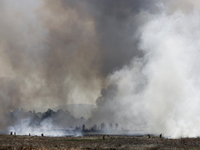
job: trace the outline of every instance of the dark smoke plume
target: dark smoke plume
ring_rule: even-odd
[[[49,107],[53,107],[59,105],[73,103],[85,103],[94,104],[97,97],[101,95],[101,89],[106,87],[106,78],[108,74],[127,63],[135,56],[141,57],[142,53],[137,50],[137,40],[133,37],[139,25],[146,20],[138,18],[137,15],[143,9],[154,13],[154,1],[123,1],[119,0],[115,1],[93,1],[87,0],[83,1],[71,0],[45,1],[20,1],[19,3],[12,0],[7,1],[1,1],[1,13],[0,18],[1,22],[0,29],[1,34],[0,38],[1,48],[0,47],[1,59],[0,64],[1,68],[1,72],[0,76],[3,80],[2,89],[9,91],[1,93],[1,106],[7,106],[2,108],[2,111],[9,109],[24,107],[28,109],[35,109],[39,108],[44,110]],[[14,87],[14,95],[8,92],[13,91]]]

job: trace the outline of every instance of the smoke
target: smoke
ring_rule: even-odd
[[[147,63],[143,70],[145,76],[147,77],[148,83],[144,92],[144,97],[151,120],[147,121],[152,123],[153,130],[159,129],[158,132],[166,131],[166,135],[174,137],[199,136],[198,131],[199,118],[198,114],[199,94],[199,88],[198,84],[199,80],[199,73],[197,64],[199,64],[198,58],[200,53],[198,41],[200,37],[198,30],[200,24],[199,15],[199,10],[197,9],[186,13],[178,11],[173,14],[168,16],[164,13],[160,15],[149,23],[143,28],[141,39],[140,48],[146,52]]]
[[[29,0],[27,1],[21,0],[17,2],[13,0],[2,0],[0,18],[1,22],[0,29],[1,34],[0,37],[0,64],[1,68],[0,77],[2,82],[1,99],[0,103],[1,107],[1,114],[9,110],[13,110],[16,108],[25,108],[29,110],[35,109],[44,111],[48,108],[55,107],[61,105],[74,103],[77,104],[82,103],[95,104],[96,98],[101,95],[101,89],[107,87],[107,75],[117,68],[119,68],[130,61],[133,56],[137,55],[141,57],[142,53],[136,48],[137,39],[130,39],[138,27],[138,25],[144,22],[145,18],[138,18],[137,13],[142,9],[147,9],[153,12],[153,3],[148,2],[144,4],[138,0],[133,2],[130,1],[126,3],[119,1],[114,2],[110,1],[88,1],[60,0],[55,3],[54,1],[37,1]],[[1,122],[1,127],[5,123]],[[114,3],[115,7],[112,7]]]
[[[18,108],[45,110],[59,105],[84,103],[89,104],[94,104],[98,106],[90,119],[92,123],[110,122],[114,124],[118,123],[124,128],[132,130],[141,130],[154,133],[166,132],[166,136],[177,137],[190,136],[198,136],[198,126],[200,122],[198,116],[199,92],[199,73],[198,68],[199,60],[198,41],[200,36],[198,31],[199,23],[199,11],[200,5],[198,0],[191,1],[187,0],[136,0],[132,1],[114,0],[86,0],[82,1],[74,0],[41,1],[37,0],[21,0],[17,1],[11,0],[1,0],[0,5],[0,69],[0,106],[1,120],[0,125],[2,130],[6,130],[8,126],[13,125],[11,121],[6,121],[6,112]]]
[[[139,130],[154,133],[165,133],[165,135],[173,138],[184,137],[195,137],[199,136],[199,126],[200,120],[198,107],[200,103],[199,98],[199,73],[198,68],[200,52],[199,51],[199,43],[200,33],[198,30],[200,23],[199,17],[200,12],[197,6],[189,12],[180,9],[173,13],[169,13],[167,8],[162,13],[151,15],[151,20],[139,29],[138,33],[140,40],[138,47],[144,53],[144,57],[139,59],[134,57],[131,64],[125,66],[121,69],[116,71],[108,77],[108,81],[111,86],[107,90],[102,92],[102,96],[96,101],[100,108],[94,114],[95,118],[100,118],[108,122],[111,121],[117,121],[121,123],[123,127],[134,130]],[[106,116],[102,118],[99,116]]]
[[[16,109],[13,111],[8,113],[6,119],[7,117],[7,122],[10,122],[10,125],[8,129],[9,132],[16,132],[17,135],[41,135],[42,133],[46,136],[73,136],[71,135],[77,136],[81,136],[80,126],[82,126],[82,124],[85,124],[87,120],[86,119],[82,117],[77,119],[72,116],[68,111],[64,111],[60,109],[58,111],[54,111],[50,109],[43,113],[39,112],[37,113],[34,111],[24,111],[23,109],[19,110],[20,109]],[[77,130],[74,130],[76,126]]]
[[[37,127],[34,128],[30,126],[30,124],[31,120],[28,118],[24,119],[21,119],[19,124],[17,124],[14,126],[9,127],[9,131],[13,132],[14,133],[13,131],[15,131],[17,135],[29,135],[30,132],[30,135],[41,135],[42,133],[46,136],[65,136],[68,134],[61,130],[59,130],[59,127],[56,131],[56,126],[53,126],[52,124],[52,120],[46,120],[42,122],[41,121],[41,126]],[[55,130],[52,130],[53,129]]]
[[[137,39],[131,38],[137,29],[139,24],[144,22],[145,18],[138,18],[137,15],[140,9],[148,9],[152,11],[153,4],[149,2],[144,4],[139,1],[130,2],[125,3],[121,1],[111,2],[113,1],[91,1],[87,0],[82,2],[69,0],[60,0],[55,3],[54,1],[32,1],[34,0],[16,2],[12,0],[4,1],[1,1],[1,13],[0,17],[1,21],[0,30],[1,34],[0,39],[1,44],[0,48],[1,58],[0,65],[2,70],[0,76],[8,81],[16,82],[18,91],[20,91],[18,103],[5,109],[13,109],[19,107],[30,109],[41,109],[45,110],[50,107],[55,107],[59,105],[75,103],[81,103],[94,104],[96,99],[100,94],[101,89],[107,86],[106,81],[107,75],[117,68],[119,68],[130,61],[133,56],[137,55],[141,57],[142,53],[136,48]],[[112,7],[114,3],[116,6]]]

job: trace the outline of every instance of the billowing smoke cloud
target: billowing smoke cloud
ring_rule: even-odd
[[[114,0],[86,0],[82,1],[74,0],[45,0],[41,1],[37,0],[21,0],[17,1],[11,0],[2,0],[0,3],[0,18],[1,22],[0,27],[0,65],[1,69],[0,76],[0,106],[1,120],[6,120],[4,112],[18,108],[35,109],[39,108],[45,110],[50,107],[66,104],[75,103],[97,104],[97,108],[93,113],[91,123],[109,122],[121,124],[124,128],[134,130],[143,130],[154,133],[166,132],[167,136],[177,137],[184,136],[198,136],[199,117],[198,116],[199,92],[198,50],[199,46],[198,41],[200,36],[198,30],[200,24],[199,17],[199,12],[200,5],[197,0],[192,1],[186,0],[170,0],[166,1],[154,0],[136,0],[132,1]],[[6,129],[8,125],[13,124],[5,121],[0,121],[1,129]]]
[[[101,95],[101,89],[107,86],[106,81],[107,75],[117,68],[119,68],[124,64],[128,63],[134,55],[142,56],[142,53],[138,51],[136,47],[137,39],[133,39],[133,35],[137,29],[139,24],[145,22],[145,17],[142,19],[137,16],[140,9],[147,9],[153,12],[153,3],[148,2],[144,4],[138,0],[133,2],[130,1],[125,3],[121,1],[80,1],[69,0],[49,1],[36,1],[30,0],[26,1],[2,0],[1,4],[0,47],[1,59],[0,61],[1,71],[0,75],[2,83],[1,84],[2,88],[0,105],[2,105],[1,112],[3,112],[17,108],[36,109],[41,108],[45,110],[50,107],[54,107],[60,105],[72,103],[82,103],[95,104],[96,98]]]
[[[139,24],[145,22],[145,17],[142,19],[137,16],[140,9],[147,9],[153,12],[152,8],[154,3],[137,1],[132,2],[130,1],[125,3],[121,1],[84,1],[60,0],[55,3],[54,1],[25,1],[21,0],[17,2],[11,0],[7,1],[1,1],[1,24],[0,28],[1,34],[1,60],[0,64],[2,69],[1,73],[1,77],[6,79],[8,82],[11,80],[16,83],[20,92],[18,106],[17,104],[10,108],[26,106],[27,109],[38,107],[44,107],[44,111],[49,107],[53,107],[58,105],[72,103],[85,103],[94,104],[96,99],[100,94],[101,88],[106,86],[106,76],[115,69],[119,68],[130,61],[134,55],[142,56],[142,52],[138,51],[135,45],[137,41],[133,36]]]
[[[140,130],[153,133],[165,133],[166,136],[175,137],[190,137],[199,136],[199,129],[200,120],[198,107],[200,103],[199,96],[199,74],[198,67],[200,54],[199,47],[199,41],[200,35],[198,31],[200,24],[199,16],[200,12],[197,6],[189,11],[183,8],[171,13],[172,9],[169,9],[165,6],[163,13],[151,15],[151,20],[142,27],[140,29],[138,34],[140,38],[140,41],[138,45],[139,49],[144,52],[144,57],[140,59],[134,58],[130,65],[126,66],[110,75],[108,80],[111,86],[106,91],[102,91],[103,96],[98,99],[97,103],[99,106],[97,112],[94,113],[98,119],[104,116],[101,121],[118,121],[126,128],[134,130]]]
[[[158,127],[164,127],[160,129],[167,131],[166,134],[174,137],[187,136],[198,136],[197,130],[199,130],[198,126],[199,122],[198,110],[199,100],[199,75],[198,66],[199,62],[198,58],[200,53],[198,49],[200,45],[198,43],[200,36],[198,29],[200,24],[199,17],[200,10],[196,9],[188,13],[185,13],[181,11],[178,11],[171,15],[162,14],[157,16],[158,18],[153,20],[144,27],[141,38],[140,48],[146,52],[146,56],[147,64],[143,70],[144,74],[148,79],[148,83],[144,93],[144,98],[150,115],[152,126],[159,125]]]

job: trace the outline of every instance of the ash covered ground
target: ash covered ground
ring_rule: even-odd
[[[134,150],[138,149],[145,150],[170,149],[199,149],[200,142],[200,138],[189,138],[173,139],[161,138],[157,136],[151,136],[151,138],[148,138],[148,136],[137,136],[109,135],[105,135],[105,139],[103,141],[103,136],[101,135],[88,135],[90,134],[80,137],[50,137],[32,136],[22,135],[24,136],[16,135],[0,135],[0,149],[3,150],[32,149],[38,150],[55,149],[60,149],[64,150],[71,149],[76,150],[80,149],[82,150],[97,149],[95,150],[102,149],[108,149],[112,150],[119,149],[130,149]]]

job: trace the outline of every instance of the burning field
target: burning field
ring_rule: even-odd
[[[0,135],[0,149],[3,150],[59,150],[101,150],[103,149],[108,150],[127,149],[134,150],[152,150],[167,149],[171,150],[175,149],[177,150],[181,150],[185,149],[186,150],[192,149],[193,150],[199,149],[200,143],[200,138],[191,138],[173,139],[161,138],[157,136],[151,136],[151,139],[147,136],[128,136],[106,135],[104,140],[102,135],[92,135],[94,136],[89,135],[82,137],[50,137],[32,136]]]
[[[199,145],[200,127],[200,21],[200,0],[0,0],[0,134],[0,145],[1,149],[62,149],[77,149],[168,149],[172,148],[183,149],[195,148]],[[170,139],[153,136],[149,138],[145,136],[132,136],[136,133],[158,135],[162,133]],[[7,136],[11,132],[16,132],[17,135]],[[103,141],[102,134],[106,135]],[[43,137],[39,136],[44,133]]]

